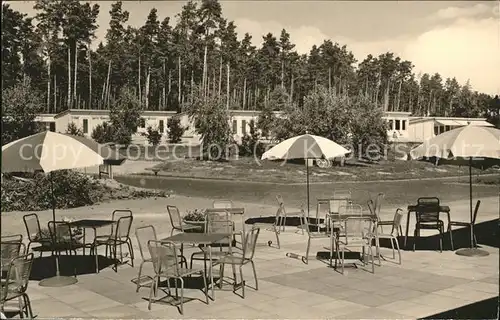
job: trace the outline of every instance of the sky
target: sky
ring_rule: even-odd
[[[439,72],[443,78],[455,76],[461,84],[469,80],[474,90],[490,94],[500,94],[500,0],[492,1],[284,1],[237,1],[221,0],[224,17],[235,21],[240,39],[246,32],[253,36],[253,44],[259,46],[262,42],[262,36],[271,31],[276,37],[284,27],[291,35],[291,39],[299,53],[308,53],[314,44],[320,45],[327,38],[342,45],[346,45],[360,63],[369,54],[376,55],[391,51],[406,60],[410,60],[415,66],[415,74]],[[143,25],[151,8],[157,8],[160,20],[169,15],[175,24],[175,15],[180,12],[186,1],[124,1],[124,8],[130,12],[129,24],[136,27]],[[99,26],[96,43],[103,41],[109,24],[109,11],[112,1],[89,1],[100,5]],[[32,1],[8,1],[12,8],[32,16],[35,12]]]

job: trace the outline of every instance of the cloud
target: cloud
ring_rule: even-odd
[[[500,26],[497,19],[489,18],[480,20],[466,19],[461,18],[451,25],[439,27],[424,33],[406,45],[403,57],[413,62],[418,70],[425,72],[438,72],[445,77],[455,76],[460,82],[465,83],[469,78],[474,89],[490,94],[499,93],[500,89],[500,45]]]
[[[240,39],[248,32],[253,37],[252,41],[255,46],[260,47],[263,41],[262,37],[271,32],[279,41],[279,37],[283,28],[287,30],[291,37],[291,42],[295,44],[295,49],[298,53],[303,54],[309,53],[313,45],[320,45],[325,40],[331,38],[319,29],[313,26],[302,26],[295,28],[283,25],[275,21],[269,21],[259,22],[252,20],[242,18],[244,19],[236,19],[235,24],[237,28],[238,35]]]
[[[450,18],[453,12],[456,20],[444,25],[439,25],[417,36],[406,36],[379,41],[359,41],[345,37],[327,34],[314,26],[303,26],[295,28],[284,26],[274,21],[259,22],[246,19],[239,19],[235,21],[240,38],[247,32],[253,36],[253,44],[259,47],[262,43],[262,36],[271,31],[278,38],[283,27],[291,34],[291,41],[296,44],[296,50],[300,53],[308,53],[314,44],[319,45],[327,38],[342,45],[347,45],[348,50],[352,51],[359,63],[369,54],[376,56],[389,51],[394,53],[403,59],[411,61],[415,65],[414,72],[431,73],[439,72],[443,78],[456,77],[459,82],[464,83],[470,79],[473,89],[490,94],[496,94],[500,93],[500,30],[499,19],[491,18],[478,19],[464,18],[466,11],[448,10],[446,14]],[[476,5],[474,11],[484,10],[483,5]]]
[[[470,7],[449,7],[439,10],[434,14],[430,16],[430,18],[439,20],[446,19],[469,18],[484,14],[490,13],[494,13],[495,10],[499,10],[497,6],[493,7],[482,3],[479,3],[475,5]]]

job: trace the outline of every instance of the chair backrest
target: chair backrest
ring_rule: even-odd
[[[400,208],[398,208],[395,213],[394,217],[393,218],[393,222],[392,226],[391,235],[393,235],[395,231],[399,237],[403,235],[399,234],[400,227],[402,223],[403,214],[404,214],[402,209]]]
[[[2,270],[3,272],[7,268],[12,259],[21,256],[25,254],[26,248],[22,240],[23,236],[20,234],[16,235],[2,236],[0,240],[0,251]]]
[[[380,221],[380,215],[381,207],[383,200],[385,196],[384,193],[378,193],[378,194],[375,200],[374,205],[374,213]]]
[[[48,226],[51,242],[54,244],[58,243],[62,243],[73,244],[75,240],[72,233],[72,229],[69,223],[65,221],[49,221]]]
[[[348,205],[341,206],[338,211],[339,213],[339,215],[351,215],[355,217],[362,216],[363,214],[363,210],[361,205],[355,204],[346,204]]]
[[[120,239],[127,238],[129,237],[132,224],[133,220],[133,216],[123,216],[118,219],[116,226],[114,237],[116,239]]]
[[[205,229],[208,234],[214,233],[221,234],[232,234],[234,229],[234,222],[226,219],[222,219],[218,216],[214,215],[207,215],[206,223],[206,227]],[[232,244],[232,240],[229,238],[216,242],[219,244]]]
[[[221,200],[217,200],[213,201],[213,208],[218,209],[223,209],[232,208],[233,206],[233,202],[230,200],[223,199]]]
[[[182,230],[182,224],[183,226],[181,214],[176,206],[174,206],[168,205],[167,208],[169,215],[172,228],[180,230]]]
[[[352,216],[344,220],[345,224],[344,223],[345,228],[344,233],[345,231],[345,235],[348,239],[351,238],[363,238],[367,234],[372,232],[372,219],[366,216],[365,217],[361,216]]]
[[[474,210],[472,223],[473,225],[475,224],[478,212],[481,202],[481,200],[477,200],[476,205]]]
[[[338,214],[339,212],[339,208],[343,206],[347,206],[348,205],[350,200],[349,199],[344,197],[340,198],[333,197],[335,198],[330,199],[330,210],[332,214]]]
[[[278,211],[281,212],[282,215],[286,215],[286,211],[283,197],[280,195],[276,195],[276,199],[278,204]]]
[[[228,208],[211,208],[213,209],[208,208],[205,212],[205,220],[211,219],[220,220],[232,220],[232,216],[230,212],[227,210]]]
[[[131,210],[125,209],[117,209],[112,212],[112,220],[117,222],[119,219],[119,218],[123,217],[132,216],[133,214]],[[112,233],[113,235],[114,231],[115,224],[112,224],[111,227],[111,235]]]
[[[29,254],[16,257],[9,263],[5,285],[2,285],[1,290],[1,297],[0,301],[3,301],[7,297],[7,293],[13,291],[17,293],[25,293],[27,289],[31,272],[33,260],[33,253],[29,253]]]
[[[157,241],[157,235],[155,229],[153,225],[149,225],[145,226],[136,228],[135,234],[138,243],[141,256],[143,260],[144,261],[150,259],[151,259],[148,248],[148,242],[151,240]]]
[[[440,203],[439,198],[435,197],[422,197],[417,200],[416,217],[417,223],[424,222],[437,222],[439,219],[439,209]]]
[[[154,270],[156,274],[167,273],[174,275],[179,275],[179,267],[178,258],[179,252],[175,244],[171,242],[162,242],[154,240],[148,240],[148,249],[153,262]]]
[[[37,241],[41,235],[41,229],[39,221],[37,214],[33,213],[32,214],[28,214],[23,216],[23,220],[26,228],[27,234],[29,241]]]
[[[322,218],[320,217],[324,217],[329,214],[330,214],[330,201],[328,200],[318,200],[316,210],[316,216],[317,222],[318,224],[318,219]]]
[[[370,212],[370,214],[374,215],[376,214],[375,211],[375,207],[374,203],[372,199],[371,199],[367,201],[367,205]]]
[[[242,254],[243,258],[249,260],[253,259],[255,253],[256,245],[260,231],[260,229],[261,228],[253,226],[251,230],[247,232],[245,236],[243,241]]]

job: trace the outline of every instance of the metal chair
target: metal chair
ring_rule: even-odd
[[[203,227],[193,225],[185,224],[182,219],[181,215],[177,207],[175,206],[168,205],[167,210],[169,215],[172,228],[171,233],[172,237],[175,231],[180,232],[192,231],[196,230],[201,231]]]
[[[417,237],[420,237],[420,231],[424,229],[427,230],[439,230],[439,242],[440,252],[442,252],[442,244],[444,229],[444,225],[443,221],[439,219],[439,211],[440,203],[438,198],[434,197],[423,197],[418,199],[417,203],[416,214],[416,224],[414,233],[413,250],[415,252],[416,241]]]
[[[239,266],[239,270],[241,281],[239,284],[237,283],[236,274],[234,279],[235,281],[233,285],[233,292],[234,292],[241,287],[242,291],[242,298],[246,297],[245,296],[245,290],[246,282],[243,277],[243,266],[249,263],[251,264],[253,270],[255,282],[255,290],[258,290],[258,280],[255,265],[253,258],[255,254],[255,250],[258,237],[261,229],[257,227],[253,227],[245,236],[242,251],[241,253],[237,252],[233,252],[222,257],[216,262],[221,265],[221,270],[220,274],[221,282],[222,283],[224,276],[224,266],[227,264],[234,266]]]
[[[9,266],[10,263],[13,259],[23,255],[25,255],[26,247],[22,241],[23,237],[22,234],[1,236],[0,241],[0,254],[1,258],[0,262],[1,268],[0,268],[2,272],[5,272]]]
[[[277,223],[278,230],[281,228],[282,231],[285,231],[286,222],[287,216],[292,215],[298,215],[300,218],[302,213],[300,211],[296,212],[291,212],[291,213],[286,210],[283,198],[281,195],[277,195],[276,198],[278,204],[278,208]],[[297,228],[301,229],[305,226],[301,225]],[[304,230],[301,230],[302,234],[304,234]]]
[[[344,230],[346,241],[342,241],[338,235],[335,240],[336,255],[335,258],[335,269],[337,266],[337,262],[340,252],[341,254],[341,273],[344,274],[345,256],[345,251],[353,247],[362,248],[362,261],[365,266],[366,264],[366,253],[365,249],[368,249],[369,256],[371,259],[372,269],[372,273],[374,273],[374,257],[372,247],[372,243],[374,239],[372,232],[372,218],[363,215],[355,217],[356,216],[349,217],[342,222],[346,229]]]
[[[140,287],[144,287],[143,280],[148,280],[148,284],[153,278],[149,276],[142,277],[142,269],[144,264],[150,262],[152,263],[152,259],[149,253],[149,250],[146,250],[149,240],[157,240],[157,235],[154,226],[150,225],[137,228],[136,229],[135,233],[140,253],[142,260],[139,266],[138,276],[136,282],[137,287],[135,292],[139,292]]]
[[[332,250],[333,241],[332,243],[333,233],[338,231],[331,227],[327,227],[323,230],[319,228],[312,227],[310,226],[304,210],[302,210],[303,220],[305,224],[305,228],[307,233],[308,239],[305,256],[302,256],[301,259],[303,263],[308,264],[308,260],[310,248],[312,240],[321,239],[330,239],[330,253]],[[285,254],[287,257],[298,258],[297,254],[290,253]],[[316,229],[316,231],[313,230]]]
[[[392,259],[395,259],[395,246],[398,253],[398,264],[401,264],[401,255],[398,237],[403,235],[401,224],[403,215],[403,209],[398,208],[395,213],[392,224],[392,229],[390,233],[386,234],[382,233],[378,233],[377,236],[380,239],[390,239],[392,250]]]
[[[0,293],[0,310],[3,314],[5,311],[5,304],[9,301],[16,299],[19,301],[19,314],[22,319],[25,315],[29,320],[34,318],[30,301],[27,290],[33,262],[33,253],[28,253],[30,254],[20,256],[13,259],[8,266],[7,276],[1,284]]]
[[[212,233],[216,233],[227,234],[231,235],[233,231],[234,225],[232,221],[227,219],[227,217],[221,216],[217,213],[212,214],[208,214],[206,218],[206,225],[205,229],[208,234]],[[216,260],[223,256],[232,252],[233,242],[231,238],[228,238],[211,244],[211,246],[220,249],[218,250],[212,250],[212,259]],[[201,251],[195,252],[191,255],[190,262],[190,268],[192,268],[193,262],[195,260],[199,260],[204,261],[205,267],[206,269],[206,262],[209,258],[208,248],[204,246],[200,246]]]
[[[51,242],[50,235],[42,233],[38,216],[35,212],[31,214],[23,215],[23,220],[27,233],[28,243],[26,248],[26,252],[30,252],[30,248],[33,243],[40,244],[42,248],[36,251],[40,251],[40,258],[44,251],[51,251],[43,246]]]
[[[451,246],[452,250],[454,250],[454,246],[452,232],[452,228],[453,226],[462,227],[467,227],[472,229],[474,228],[478,212],[481,202],[482,201],[478,200],[475,207],[472,220],[471,222],[454,221],[450,221],[448,226],[448,230],[450,237]],[[477,246],[477,241],[475,233],[473,233],[474,239],[474,243],[471,245],[476,246]]]
[[[180,313],[183,314],[184,296],[184,282],[183,277],[190,276],[199,273],[203,279],[205,290],[206,305],[209,303],[208,290],[206,279],[207,277],[204,269],[188,269],[180,267],[180,264],[178,260],[179,252],[175,244],[170,242],[163,243],[159,241],[150,240],[148,243],[149,252],[153,263],[155,274],[153,280],[153,284],[150,289],[148,308],[148,310],[151,310],[151,304],[153,300],[153,292],[155,297],[157,297],[158,285],[161,278],[166,278],[166,282],[168,287],[168,295],[170,295],[170,279],[175,279],[176,297],[178,299],[177,280],[179,280],[181,285],[180,309]]]
[[[96,272],[99,272],[98,261],[98,257],[97,248],[103,245],[106,247],[106,251],[105,255],[108,256],[108,248],[115,262],[113,269],[117,273],[118,262],[117,257],[117,248],[120,247],[120,263],[123,263],[123,258],[122,249],[121,245],[126,244],[128,248],[128,252],[130,256],[131,266],[133,267],[134,254],[132,244],[130,237],[130,231],[133,219],[133,216],[123,216],[118,219],[115,230],[113,235],[107,238],[100,238],[96,239],[91,247],[93,251],[95,256],[96,266]]]
[[[64,252],[67,255],[76,255],[78,249],[82,249],[86,246],[73,236],[73,232],[71,226],[68,222],[64,221],[48,221],[48,228],[51,239],[50,247],[53,253],[59,256]],[[75,278],[77,274],[76,269],[76,265],[73,265],[74,273]]]
[[[276,248],[280,250],[280,241],[279,237],[280,233],[280,223],[282,215],[282,211],[285,207],[280,205],[277,211],[273,220],[273,222],[269,223],[259,222],[254,224],[253,227],[259,226],[260,227],[265,227],[270,231],[274,232],[274,233],[276,237]],[[272,240],[267,241],[268,246],[272,246]],[[302,221],[302,216],[301,219]]]

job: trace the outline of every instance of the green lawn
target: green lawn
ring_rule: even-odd
[[[290,183],[302,182],[306,181],[306,168],[303,161],[290,162],[276,161],[262,161],[251,158],[242,158],[225,162],[203,161],[192,159],[185,159],[177,161],[167,161],[156,166],[160,169],[160,175],[176,177],[208,178],[237,180],[242,181]],[[447,165],[439,166],[424,162],[412,161],[382,161],[378,163],[348,162],[344,167],[336,166],[324,169],[315,166],[310,168],[310,182],[359,181],[397,180],[416,178],[433,178],[468,175],[468,167],[451,166]],[[500,173],[492,169],[484,171],[473,169],[474,175],[486,173]]]

